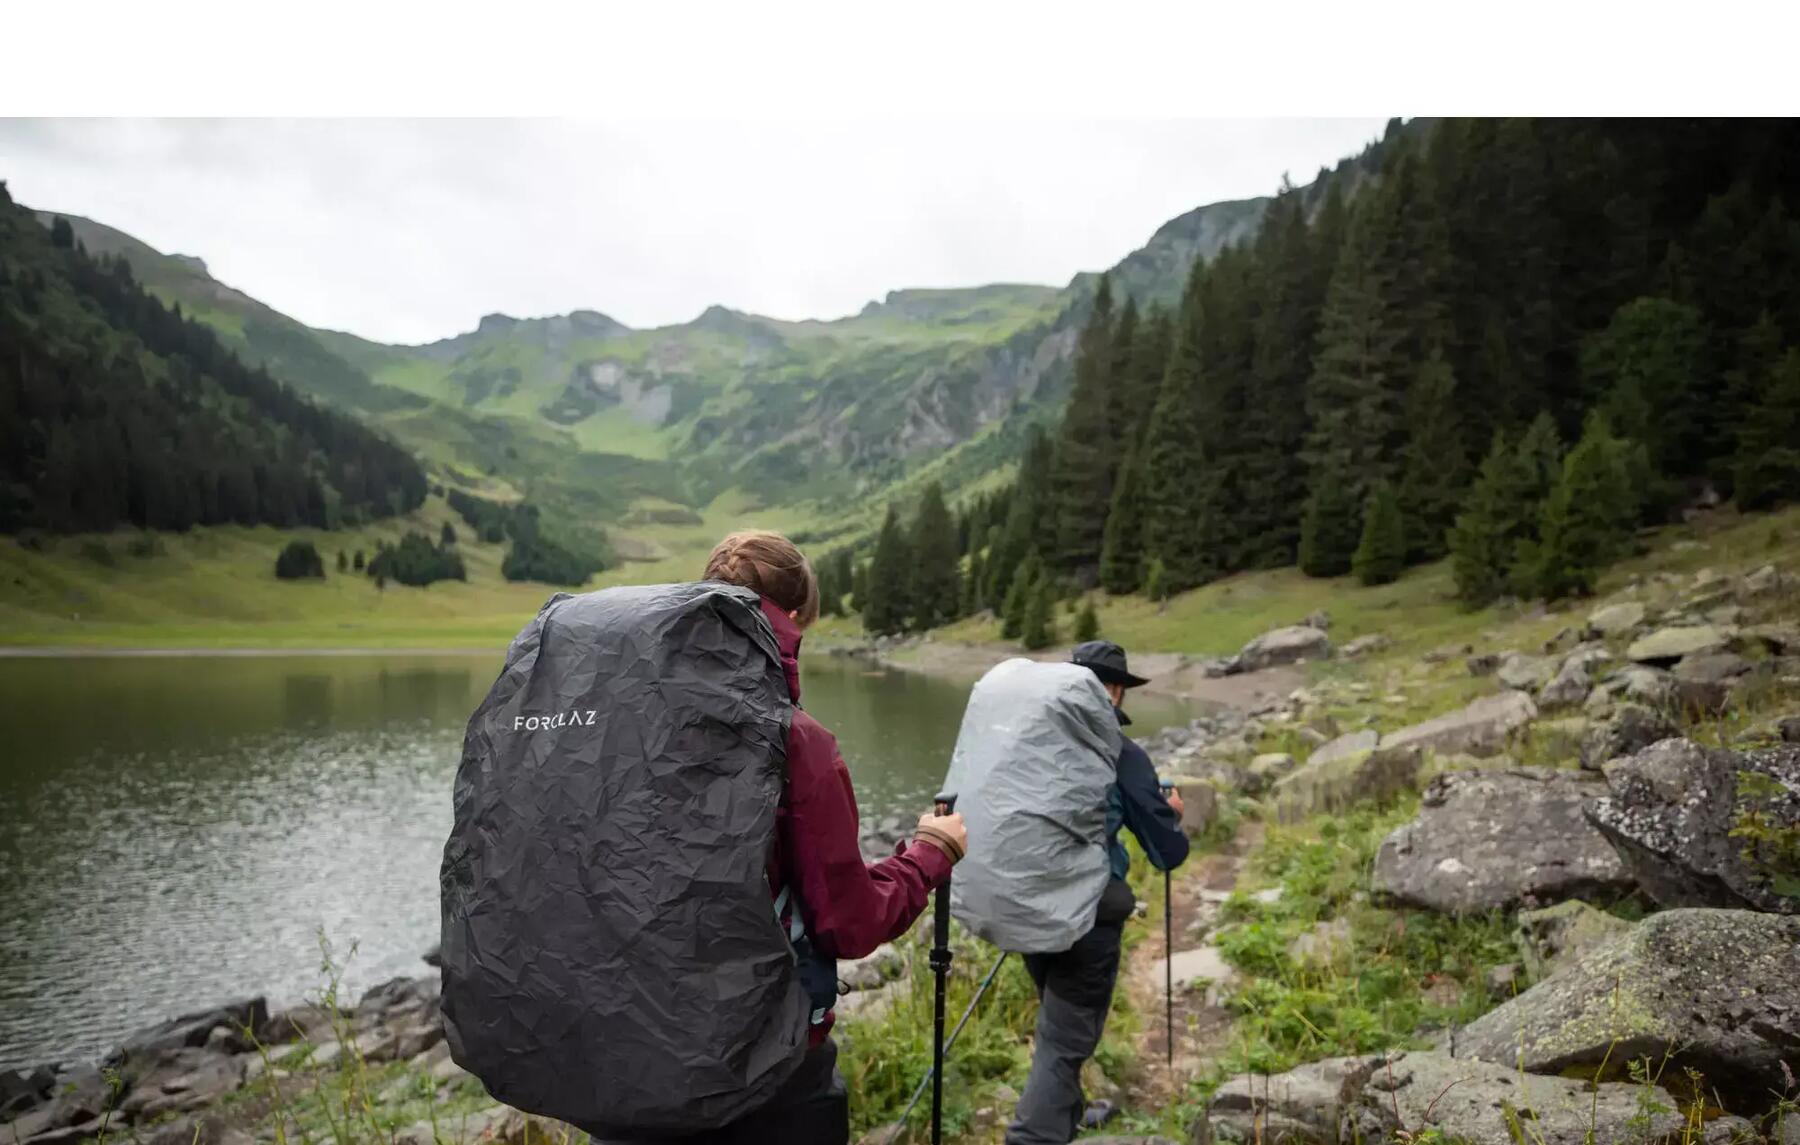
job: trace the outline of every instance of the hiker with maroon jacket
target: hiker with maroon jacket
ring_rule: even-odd
[[[717,545],[698,583],[620,586],[551,598],[510,644],[502,671],[467,726],[440,876],[444,1031],[452,1057],[505,1105],[580,1127],[600,1144],[848,1145],[848,1099],[830,1036],[837,993],[836,959],[859,958],[906,932],[967,850],[961,816],[921,815],[914,838],[878,864],[863,861],[852,782],[831,734],[799,707],[798,647],[819,609],[818,584],[804,556],[783,536],[735,533]]]
[[[767,531],[730,534],[712,551],[703,578],[748,587],[762,596],[762,611],[774,630],[795,709],[788,739],[788,784],[777,822],[775,851],[768,863],[771,887],[797,891],[812,958],[828,967],[834,959],[857,959],[907,932],[967,848],[961,815],[921,815],[913,842],[877,864],[866,864],[860,851],[857,807],[849,773],[832,734],[801,708],[798,654],[804,630],[818,617],[819,595],[815,574],[801,552],[784,537]],[[764,1108],[705,1141],[810,1143],[848,1140],[848,1103],[844,1083],[835,1070],[836,1048],[829,1036],[833,1015],[827,1010],[812,1027],[812,1049],[792,1081]],[[835,992],[835,967],[826,975]]]

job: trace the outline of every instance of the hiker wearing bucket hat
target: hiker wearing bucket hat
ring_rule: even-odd
[[[1118,970],[1123,926],[1136,902],[1125,880],[1130,858],[1119,838],[1120,829],[1130,829],[1154,867],[1167,872],[1187,859],[1188,841],[1182,828],[1180,796],[1171,789],[1165,797],[1147,752],[1125,737],[1115,767],[1116,779],[1108,794],[1106,837],[1112,876],[1102,897],[1093,928],[1066,951],[1023,956],[1041,998],[1033,1058],[1027,1083],[1005,1137],[1006,1145],[1059,1145],[1071,1141],[1083,1124],[1097,1125],[1110,1114],[1110,1106],[1086,1110],[1079,1073],[1100,1042]],[[1130,671],[1125,650],[1114,642],[1094,640],[1075,646],[1070,661],[1091,670],[1110,694],[1121,727],[1130,723],[1123,710],[1126,691],[1150,682]]]

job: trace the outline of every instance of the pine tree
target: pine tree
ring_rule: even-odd
[[[1006,639],[1017,639],[1023,631],[1027,611],[1039,581],[1043,578],[1041,562],[1034,552],[1018,567],[1007,591],[1002,607],[1002,619],[1001,636]]]
[[[278,555],[275,565],[275,575],[281,579],[323,578],[325,574],[323,562],[314,545],[309,541],[293,540],[288,543]]]
[[[1300,569],[1309,576],[1318,577],[1338,576],[1350,571],[1361,533],[1361,515],[1349,477],[1330,470],[1321,473],[1307,502],[1302,519],[1299,559]]]
[[[72,226],[67,218],[59,215],[52,222],[50,233],[51,242],[54,247],[65,249],[74,248],[75,240]]]
[[[1497,433],[1448,539],[1459,598],[1470,605],[1481,606],[1499,597],[1507,588],[1507,577],[1521,540],[1530,536],[1535,503],[1532,497],[1534,475],[1527,471],[1522,452],[1509,444],[1502,433]]]
[[[457,534],[451,522],[445,522],[440,532],[440,547],[454,546],[457,542]]]
[[[1011,493],[1006,517],[997,542],[990,547],[986,573],[989,581],[984,594],[991,603],[1005,600],[1018,568],[1032,554],[1040,554],[1055,537],[1055,504],[1050,488],[1055,466],[1053,448],[1048,437],[1041,428],[1033,426],[1028,433],[1025,449]]]
[[[1346,493],[1352,506],[1359,506],[1372,482],[1390,477],[1401,427],[1399,413],[1405,378],[1396,352],[1404,332],[1387,298],[1392,288],[1392,270],[1385,264],[1379,203],[1371,203],[1352,212],[1344,249],[1334,271],[1321,320],[1319,346],[1307,387],[1306,409],[1312,423],[1307,450],[1311,485],[1316,494],[1321,480],[1349,481]]]
[[[1029,592],[1021,628],[1021,641],[1026,650],[1038,650],[1052,645],[1057,637],[1054,615],[1054,588],[1048,575],[1039,574]]]
[[[1145,595],[1151,601],[1160,603],[1166,600],[1168,595],[1166,571],[1160,558],[1152,558],[1149,562],[1145,576]]]
[[[1127,595],[1137,590],[1141,580],[1143,533],[1143,501],[1138,453],[1135,449],[1126,458],[1118,476],[1104,534],[1099,579],[1106,591],[1114,595]]]
[[[851,578],[851,600],[853,609],[860,614],[864,612],[868,598],[870,566],[873,559],[854,562]]]
[[[341,573],[348,571],[349,565],[348,557],[344,550],[340,549],[337,553],[336,561],[338,572]]]
[[[914,526],[911,547],[914,571],[908,598],[913,626],[919,630],[931,629],[957,616],[960,595],[959,560],[954,523],[945,502],[941,485],[934,481],[923,492]]]
[[[1361,583],[1369,586],[1390,583],[1397,579],[1404,568],[1406,553],[1406,532],[1398,499],[1391,486],[1383,482],[1373,487],[1365,509],[1361,539],[1353,558],[1352,569]]]
[[[1084,596],[1080,608],[1077,613],[1073,633],[1073,640],[1078,643],[1098,639],[1100,632],[1098,618],[1091,598]]]
[[[982,552],[978,549],[969,555],[967,569],[963,576],[959,612],[959,616],[969,616],[980,612],[984,606],[981,595],[982,587],[985,583]]]
[[[1645,445],[1655,472],[1673,477],[1699,472],[1707,457],[1712,433],[1711,398],[1702,388],[1710,372],[1707,361],[1709,333],[1700,311],[1667,299],[1643,297],[1620,306],[1605,329],[1585,339],[1580,350],[1585,387],[1620,435]]]
[[[1532,591],[1549,599],[1592,594],[1602,568],[1624,554],[1634,524],[1636,500],[1627,461],[1628,446],[1613,436],[1604,416],[1590,416],[1582,438],[1565,458],[1557,485],[1542,508],[1538,542],[1530,548],[1528,575]]]
[[[1538,415],[1527,429],[1518,446],[1520,472],[1525,481],[1525,499],[1534,517],[1538,507],[1546,500],[1560,478],[1564,449],[1554,421],[1547,411]]]
[[[889,504],[868,572],[867,599],[862,609],[865,630],[877,635],[887,635],[902,631],[912,611],[911,590],[913,566],[912,553],[894,506]]]
[[[1402,454],[1399,506],[1406,530],[1406,559],[1410,564],[1442,557],[1447,548],[1447,534],[1467,489],[1469,475],[1462,423],[1458,408],[1455,382],[1448,361],[1436,351],[1417,373],[1408,399],[1407,442]]]
[[[1736,499],[1742,508],[1763,508],[1800,498],[1800,348],[1788,350],[1780,362],[1766,372],[1766,381],[1738,435],[1734,474]]]
[[[1200,294],[1205,275],[1205,267],[1197,261],[1185,290],[1168,365],[1140,452],[1143,510],[1141,517],[1144,554],[1162,563],[1165,591],[1183,591],[1218,575],[1219,557],[1211,532],[1216,498],[1207,465],[1199,445],[1206,433],[1200,372]]]
[[[359,549],[354,551],[353,562],[353,570],[359,572],[363,571],[365,567],[365,555],[363,550]]]
[[[1111,490],[1113,471],[1118,459],[1113,433],[1112,370],[1114,355],[1114,321],[1109,280],[1103,275],[1076,348],[1073,385],[1056,444],[1053,490],[1054,549],[1047,555],[1055,567],[1079,572],[1097,565]]]

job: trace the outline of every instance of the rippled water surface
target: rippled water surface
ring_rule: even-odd
[[[393,975],[423,972],[418,956],[437,939],[436,876],[464,723],[499,669],[498,656],[155,657],[0,660],[0,958],[0,1066],[98,1054],[138,1025],[234,995],[265,993],[277,1005],[317,992],[323,983],[318,936],[328,937],[353,992]],[[968,685],[897,672],[869,673],[856,663],[809,656],[804,682],[806,707],[838,735],[867,821],[913,817],[922,809],[944,774]],[[1185,715],[1176,704],[1136,703],[1137,733]]]

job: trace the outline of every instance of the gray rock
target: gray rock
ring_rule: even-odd
[[[253,1145],[255,1139],[251,1134],[210,1115],[197,1113],[179,1116],[155,1126],[136,1130],[131,1135],[136,1145]]]
[[[1309,757],[1308,763],[1325,763],[1374,750],[1379,740],[1379,734],[1371,728],[1341,735],[1318,748]]]
[[[400,977],[388,980],[368,990],[359,1001],[355,1009],[357,1019],[384,1018],[395,1012],[435,1008],[441,988],[441,978],[435,975],[416,978]]]
[[[1556,676],[1543,686],[1538,695],[1538,703],[1545,709],[1553,710],[1578,706],[1586,699],[1592,689],[1592,681],[1584,664],[1572,660],[1565,663]]]
[[[1217,947],[1210,944],[1177,952],[1170,958],[1156,960],[1152,980],[1163,983],[1166,963],[1175,988],[1179,990],[1204,990],[1207,1006],[1217,1006],[1237,980],[1237,972],[1224,959]]]
[[[1603,790],[1602,785],[1575,772],[1521,768],[1443,773],[1430,780],[1417,819],[1394,830],[1380,845],[1373,868],[1373,889],[1391,900],[1451,914],[1481,913],[1527,902],[1552,902],[1579,895],[1621,894],[1632,886],[1618,855],[1582,815],[1583,804]]]
[[[1706,1123],[1703,1138],[1704,1145],[1758,1145],[1763,1140],[1752,1123],[1741,1117],[1725,1115]]]
[[[11,1118],[48,1100],[51,1095],[56,1078],[55,1066],[34,1067],[0,1071],[0,1119]]]
[[[873,989],[854,991],[839,998],[835,1006],[837,1016],[873,1020],[882,1016],[891,1008],[894,1002],[909,985],[905,980],[894,980]]]
[[[1666,671],[1642,666],[1633,666],[1616,673],[1611,679],[1623,696],[1629,700],[1655,707],[1662,707],[1671,704],[1674,696],[1672,680]]]
[[[1328,631],[1331,626],[1331,619],[1328,611],[1321,609],[1310,614],[1301,622],[1303,626],[1311,627],[1323,631]]]
[[[1531,979],[1541,980],[1628,932],[1633,924],[1577,900],[1572,900],[1542,909],[1519,912],[1513,938]]]
[[[1357,658],[1383,650],[1391,645],[1391,640],[1383,634],[1372,633],[1354,638],[1345,644],[1341,650],[1342,655],[1348,658]]]
[[[1389,747],[1385,744],[1374,750],[1320,762],[1312,761],[1277,782],[1271,792],[1278,822],[1295,822],[1319,813],[1340,810],[1360,801],[1386,802],[1415,785],[1423,765],[1423,755],[1418,747]]]
[[[96,1125],[114,1103],[111,1088],[99,1070],[89,1066],[82,1066],[55,1076],[50,1097],[10,1121],[0,1125],[0,1142],[8,1143],[31,1140],[75,1126]],[[94,1136],[92,1130],[81,1136]]]
[[[1379,1141],[1405,1140],[1428,1129],[1442,1136],[1438,1139],[1474,1145],[1513,1145],[1521,1140],[1536,1145],[1636,1145],[1679,1138],[1684,1122],[1674,1097],[1652,1086],[1656,1105],[1667,1111],[1647,1114],[1641,1101],[1646,1095],[1644,1088],[1632,1083],[1591,1084],[1578,1079],[1522,1075],[1512,1068],[1431,1052],[1398,1052],[1375,1066],[1344,1114],[1341,1140]]]
[[[1659,741],[1679,734],[1676,725],[1659,711],[1637,704],[1627,704],[1619,707],[1603,724],[1592,728],[1584,739],[1580,751],[1580,763],[1583,768],[1597,770],[1609,760],[1634,753]]]
[[[1330,637],[1322,630],[1306,624],[1272,630],[1257,637],[1244,646],[1238,657],[1243,671],[1251,671],[1308,660],[1317,660],[1329,657],[1331,653]]]
[[[1664,907],[1717,906],[1800,914],[1800,899],[1775,892],[1777,856],[1730,834],[1751,811],[1773,824],[1800,824],[1800,748],[1787,745],[1744,752],[1702,748],[1686,739],[1668,739],[1603,766],[1610,794],[1587,807],[1587,818],[1608,838],[1643,891]],[[1748,772],[1765,777],[1747,785],[1739,777]],[[1757,785],[1770,788],[1771,794],[1757,795]]]
[[[1219,814],[1220,797],[1218,789],[1210,783],[1202,781],[1195,783],[1176,783],[1183,802],[1182,827],[1188,834],[1196,836],[1203,834],[1216,822]]]
[[[581,1132],[559,1122],[530,1115],[503,1105],[497,1105],[458,1117],[440,1117],[434,1120],[425,1120],[393,1133],[392,1145],[475,1145],[524,1145],[528,1142],[574,1141],[581,1136]]]
[[[1470,675],[1476,677],[1482,677],[1494,674],[1501,665],[1503,658],[1500,653],[1484,653],[1468,657],[1465,663]]]
[[[1515,653],[1505,659],[1498,668],[1496,676],[1505,687],[1525,691],[1535,691],[1548,683],[1556,673],[1559,664],[1552,656],[1531,656]]]
[[[1279,1075],[1237,1075],[1218,1087],[1191,1129],[1191,1145],[1211,1145],[1215,1142],[1252,1143],[1256,1145],[1335,1145],[1339,1140],[1339,1124],[1344,1112],[1380,1060],[1376,1058],[1334,1058],[1310,1063]]]
[[[1520,981],[1520,964],[1508,962],[1496,965],[1488,969],[1484,976],[1484,985],[1490,997],[1503,998],[1512,996],[1516,991]]]
[[[1672,664],[1689,655],[1723,650],[1729,642],[1728,634],[1722,629],[1711,625],[1687,625],[1662,628],[1633,642],[1626,651],[1627,658],[1635,662],[1662,665]]]
[[[1295,962],[1331,965],[1347,956],[1351,948],[1352,940],[1351,925],[1347,917],[1338,917],[1316,923],[1311,929],[1297,936],[1288,946],[1288,956]]]
[[[245,1064],[242,1059],[201,1049],[181,1048],[159,1052],[154,1063],[145,1068],[143,1053],[128,1060],[141,1071],[132,1076],[130,1087],[120,1104],[120,1112],[133,1120],[152,1118],[164,1113],[199,1109],[240,1087],[245,1079]]]
[[[1250,794],[1257,794],[1266,790],[1277,781],[1297,768],[1298,764],[1292,755],[1284,752],[1258,754],[1247,768],[1245,789]]]
[[[1800,654],[1800,626],[1785,624],[1764,624],[1750,627],[1743,632],[1743,638],[1757,642],[1773,656]]]
[[[1465,644],[1458,645],[1444,645],[1426,652],[1422,657],[1423,662],[1430,664],[1442,663],[1460,656],[1469,656],[1473,650],[1471,645]]]
[[[1696,681],[1710,683],[1724,683],[1743,675],[1751,670],[1753,664],[1744,657],[1731,652],[1693,653],[1682,658],[1673,669],[1673,676],[1678,681]]]
[[[187,1047],[203,1047],[216,1028],[225,1027],[231,1034],[234,1049],[250,1049],[251,1041],[242,1031],[259,1029],[267,1023],[269,1017],[265,999],[257,997],[192,1012],[137,1031],[128,1037],[114,1056],[113,1061]]]
[[[1791,582],[1791,578],[1784,576],[1775,565],[1765,565],[1746,575],[1740,583],[1740,590],[1743,596],[1754,597],[1778,591]]]
[[[1675,909],[1650,916],[1623,935],[1474,1021],[1457,1038],[1457,1053],[1530,1073],[1553,1073],[1646,1056],[1676,1078],[1690,1065],[1725,1098],[1726,1107],[1749,1113],[1763,1110],[1784,1086],[1783,1063],[1800,1049],[1800,918],[1739,910]]]
[[[1586,628],[1588,633],[1600,638],[1623,637],[1643,624],[1647,613],[1645,605],[1635,600],[1608,605],[1597,609],[1589,615]]]
[[[1509,691],[1478,699],[1464,708],[1387,735],[1380,740],[1382,749],[1413,747],[1442,754],[1465,752],[1474,755],[1493,755],[1501,750],[1510,736],[1538,716],[1537,708],[1531,697],[1521,692]]]
[[[860,959],[838,961],[837,972],[840,982],[851,991],[873,989],[900,975],[905,967],[904,957],[892,943],[883,943],[868,955]]]

